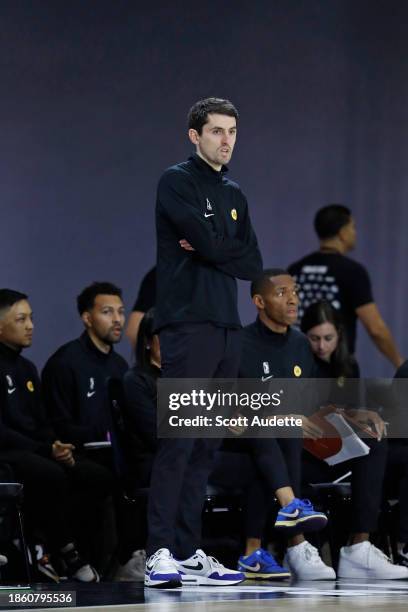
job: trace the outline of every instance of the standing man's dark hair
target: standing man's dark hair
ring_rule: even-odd
[[[236,183],[229,180],[226,175],[236,141],[238,112],[231,102],[217,98],[207,98],[194,103],[188,118],[188,136],[196,151],[189,159],[166,170],[159,181],[156,210],[157,254],[157,293],[154,324],[160,340],[163,385],[166,378],[235,378],[238,372],[240,352],[240,321],[237,305],[237,278],[252,281],[262,271],[262,260],[250,220],[246,198]],[[198,549],[201,536],[201,516],[207,481],[220,441],[212,439],[163,439],[159,440],[152,472],[148,509],[149,530],[145,584],[150,587],[181,586],[181,576],[186,574],[197,584],[236,584],[245,578],[242,573],[224,568]]]
[[[233,104],[230,101],[219,98],[210,97],[197,102],[192,106],[188,114],[188,128],[196,130],[201,136],[203,127],[208,121],[208,114],[217,114],[229,116],[235,118],[237,123],[239,115],[237,110]]]
[[[342,204],[330,204],[318,210],[315,216],[314,223],[314,227],[319,239],[323,240],[335,237],[338,234],[342,227],[346,226],[351,220],[351,210]]]
[[[26,294],[13,290],[5,288],[1,288],[0,291],[0,318],[2,318],[7,310],[13,306],[13,305],[22,300],[26,300],[29,298]]]

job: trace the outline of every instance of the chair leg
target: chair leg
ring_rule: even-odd
[[[23,555],[27,581],[27,584],[30,585],[31,583],[31,575],[28,555],[28,551],[27,544],[25,539],[24,530],[24,526],[23,515],[20,504],[18,502],[16,505],[16,509],[19,529]]]

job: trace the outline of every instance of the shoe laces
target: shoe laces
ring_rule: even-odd
[[[262,548],[258,550],[260,550],[260,559],[270,564],[274,564],[275,565],[277,564],[275,558],[266,550]]]
[[[306,543],[304,547],[304,557],[309,561],[314,564],[317,564],[321,562],[321,559],[318,550],[312,545],[310,543],[306,541]]]
[[[376,556],[389,563],[392,564],[392,562],[390,558],[382,551],[378,548],[372,544],[370,542],[370,548],[371,550]]]
[[[299,499],[297,504],[304,508],[309,509],[313,509],[313,506],[310,500],[308,499]]]
[[[211,556],[207,556],[207,560],[208,558],[211,564],[215,569],[220,568],[218,569],[223,569],[224,567],[216,558]]]

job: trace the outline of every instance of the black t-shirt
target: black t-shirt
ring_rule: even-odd
[[[156,265],[145,275],[141,283],[136,301],[134,305],[132,310],[146,313],[150,308],[154,307],[156,299]]]
[[[355,311],[359,307],[374,301],[372,293],[370,278],[365,268],[359,263],[339,253],[324,253],[319,251],[309,255],[289,266],[288,270],[295,278],[300,287],[300,296],[299,321],[308,306],[317,301],[326,300],[337,310],[341,312],[346,331],[349,349],[352,354],[355,352],[357,315]]]

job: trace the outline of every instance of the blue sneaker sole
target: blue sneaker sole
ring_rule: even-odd
[[[252,580],[281,580],[288,579],[292,576],[289,572],[283,570],[282,572],[274,573],[250,572],[247,571],[243,572],[246,578]]]
[[[305,532],[318,531],[324,528],[327,524],[328,520],[326,516],[318,515],[312,515],[293,520],[277,521],[274,526],[275,528],[280,529],[287,531],[296,531]]]

